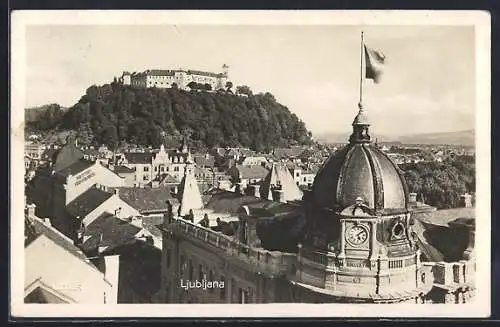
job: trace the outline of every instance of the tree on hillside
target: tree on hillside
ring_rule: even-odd
[[[226,87],[226,91],[230,91],[232,92],[231,90],[233,86],[233,83],[231,81],[227,81],[225,87]]]
[[[196,82],[192,81],[191,82],[187,84],[187,88],[188,87],[192,90],[196,90],[200,89],[200,85]]]
[[[236,97],[225,91],[216,93],[206,92],[185,92],[174,88],[166,89],[136,89],[118,84],[113,86],[90,87],[80,101],[68,110],[64,115],[60,127],[66,130],[76,130],[85,139],[94,137],[95,143],[112,145],[119,141],[139,145],[158,145],[168,137],[175,138],[186,132],[190,134],[190,144],[201,147],[228,146],[242,146],[260,150],[281,146],[288,146],[292,144],[309,144],[312,140],[303,122],[287,108],[275,101],[271,94],[259,94],[248,98]]]
[[[251,96],[253,93],[251,89],[246,85],[241,85],[236,87],[236,94],[243,94],[249,96]]]

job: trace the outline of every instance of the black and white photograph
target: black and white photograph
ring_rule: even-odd
[[[86,11],[19,11],[12,13],[11,92],[11,310],[17,317],[113,316],[170,317],[197,316],[350,317],[487,317],[490,309],[490,16],[485,12],[325,11]]]

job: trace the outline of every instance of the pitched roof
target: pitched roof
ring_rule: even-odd
[[[161,185],[170,184],[174,184],[178,183],[177,179],[169,174],[167,173],[166,173],[159,176],[159,181]]]
[[[273,164],[271,170],[266,177],[261,187],[261,197],[273,200],[273,196],[272,192],[274,188],[280,188],[281,191],[283,191],[284,200],[287,201],[300,200],[302,197],[302,192],[297,185],[294,180],[288,169],[284,165],[278,164]]]
[[[73,140],[69,138],[67,142],[57,153],[54,153],[55,157],[53,166],[54,170],[58,171],[71,165],[79,160],[83,158],[84,154],[81,150],[77,148]]]
[[[179,195],[178,199],[180,203],[179,211],[179,215],[184,216],[188,214],[190,210],[194,210],[203,208],[203,203],[197,181],[196,180],[193,171],[188,171],[184,176],[179,187]]]
[[[45,224],[43,220],[37,217],[31,217],[25,216],[25,223],[29,228],[29,233],[25,247],[26,247],[33,243],[39,236],[43,235],[56,244],[62,248],[67,252],[76,257],[87,264],[93,268],[97,269],[93,264],[89,262],[87,257],[85,255],[79,248],[75,246],[72,240],[68,238],[53,227]]]
[[[70,175],[75,175],[81,172],[94,165],[96,163],[91,161],[80,159],[72,164],[56,172],[56,175],[62,177],[67,177]]]
[[[259,179],[263,179],[268,175],[269,171],[265,168],[259,165],[254,165],[250,166],[244,165],[237,165],[236,168],[238,170],[240,178],[246,179],[251,178]]]
[[[118,189],[119,197],[128,204],[141,212],[148,211],[163,210],[167,210],[167,200],[174,206],[178,204],[176,198],[171,193],[170,188],[151,188],[147,187],[143,188],[131,187],[122,187],[113,189]]]
[[[195,163],[200,167],[214,167],[215,161],[214,157],[210,155],[207,159],[204,154],[193,154],[192,156]]]
[[[128,163],[133,164],[151,164],[152,160],[155,155],[154,153],[150,152],[144,152],[146,153],[138,152],[125,152],[124,155]]]
[[[111,248],[125,244],[136,239],[133,237],[142,229],[116,217],[109,213],[103,213],[87,226],[84,232],[84,239],[83,248],[86,250],[92,250],[100,246],[110,247]]]
[[[79,217],[82,219],[94,210],[111,197],[113,196],[113,194],[102,190],[95,187],[91,187],[68,204],[66,208],[69,213],[75,217]]]

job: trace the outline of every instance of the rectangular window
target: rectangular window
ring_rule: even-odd
[[[165,171],[165,167],[163,166],[161,166],[160,169],[161,172],[164,172]]]
[[[155,173],[156,172],[158,171],[158,167],[156,165],[154,168]]]
[[[174,171],[177,172],[179,171],[179,167],[177,165],[175,168],[174,166]]]
[[[149,167],[148,166],[144,166],[143,169],[144,172],[148,172],[149,171]]]

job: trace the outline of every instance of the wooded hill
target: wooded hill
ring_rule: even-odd
[[[274,96],[269,93],[242,95],[235,95],[230,91],[222,90],[211,92],[195,90],[187,91],[176,89],[134,88],[115,83],[89,87],[79,101],[61,115],[44,116],[39,120],[29,123],[44,130],[57,128],[63,130],[76,130],[81,143],[106,144],[112,147],[125,143],[156,146],[169,139],[176,140],[186,134],[189,138],[194,147],[232,146],[243,146],[259,151],[269,150],[275,147],[284,147],[311,143],[311,134],[306,128],[304,123],[286,107],[277,102]]]

